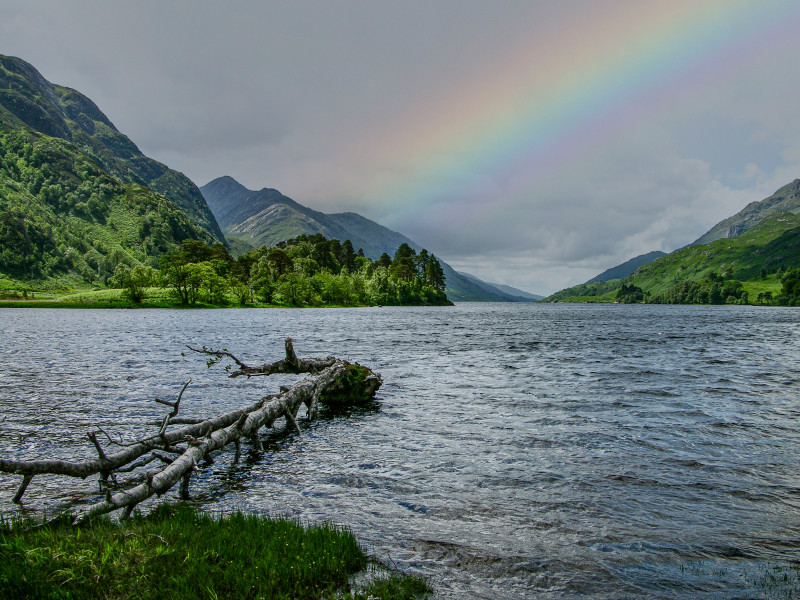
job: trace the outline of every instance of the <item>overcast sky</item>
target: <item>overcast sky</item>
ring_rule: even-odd
[[[30,61],[48,80],[84,92],[145,153],[188,175],[198,185],[227,174],[251,189],[275,188],[296,201],[323,212],[356,211],[414,239],[456,268],[489,280],[544,294],[581,282],[636,255],[655,250],[670,251],[691,242],[721,220],[800,176],[800,26],[800,4],[794,1],[684,0],[572,0],[234,1],[0,1],[0,52]]]

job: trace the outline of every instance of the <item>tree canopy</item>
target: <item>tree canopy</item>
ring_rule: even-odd
[[[445,292],[445,276],[438,260],[423,249],[419,255],[406,244],[400,247],[392,260],[385,254],[377,262],[355,252],[350,241],[329,240],[318,234],[313,236],[303,235],[280,243],[275,247],[259,247],[235,260],[221,244],[212,246],[193,240],[185,240],[180,248],[163,256],[160,262],[162,283],[171,289],[179,303],[192,305],[201,302],[220,304],[231,298],[239,304],[246,305],[254,302],[294,306],[325,306],[450,304]]]

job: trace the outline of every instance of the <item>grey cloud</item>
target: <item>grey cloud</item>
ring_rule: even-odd
[[[452,161],[465,160],[459,149],[428,146],[425,157],[404,155],[394,135],[426,137],[433,106],[456,112],[488,81],[533,40],[556,32],[555,40],[593,12],[626,15],[641,3],[617,0],[600,8],[589,0],[564,3],[532,1],[412,0],[394,3],[349,0],[200,2],[15,1],[6,0],[0,25],[1,52],[27,59],[50,80],[86,93],[143,151],[189,175],[199,185],[226,173],[252,188],[275,187],[300,202],[327,212],[354,210],[405,233],[451,263],[491,279],[543,293],[585,279],[638,253],[684,245],[752,200],[761,199],[800,173],[800,122],[796,117],[800,40],[791,35],[745,48],[730,61],[707,64],[704,78],[692,73],[661,90],[669,99],[648,98],[646,107],[635,106],[596,142],[578,137],[547,170],[526,169],[469,172],[451,191],[444,187],[417,211],[409,211],[402,200],[389,206],[374,194],[416,178],[416,163],[448,151]],[[556,45],[529,60],[546,63],[571,48]],[[521,90],[526,81],[512,82]]]

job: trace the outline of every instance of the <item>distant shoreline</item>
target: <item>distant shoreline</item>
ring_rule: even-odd
[[[381,308],[385,305],[370,304],[354,305],[340,305],[298,306],[274,304],[250,304],[246,305],[226,304],[215,305],[199,303],[191,305],[159,302],[143,302],[138,304],[124,300],[116,301],[110,300],[66,301],[51,299],[5,300],[0,298],[0,308],[69,309],[169,309],[188,310],[219,309],[298,309],[363,308]],[[417,305],[391,305],[400,307],[425,306],[455,306],[452,302],[448,305],[421,304]]]

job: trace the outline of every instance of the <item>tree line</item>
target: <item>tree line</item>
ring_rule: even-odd
[[[759,293],[755,298],[750,298],[741,281],[726,278],[712,271],[707,278],[697,281],[683,281],[663,292],[651,294],[632,284],[623,283],[616,296],[616,301],[624,303],[641,302],[657,304],[708,304],[712,305],[733,304],[747,304],[789,306],[800,306],[800,269],[794,267],[781,272],[781,291],[776,295],[769,291]],[[766,275],[763,268],[760,278],[764,279]]]
[[[445,291],[445,276],[438,259],[424,249],[418,253],[407,244],[402,244],[391,258],[386,252],[376,261],[369,259],[361,249],[355,251],[350,241],[329,240],[319,234],[311,236],[302,235],[272,247],[259,247],[235,259],[222,244],[209,245],[198,240],[184,240],[179,248],[161,257],[158,270],[142,265],[131,268],[124,264],[118,265],[108,285],[122,289],[126,297],[134,302],[141,302],[146,296],[148,287],[158,286],[170,289],[176,301],[185,305],[207,304],[220,305],[233,303],[245,306],[256,303],[294,306],[423,305],[440,305],[449,304]]]
[[[713,305],[730,304],[749,304],[748,294],[743,288],[743,283],[737,280],[726,279],[712,271],[707,278],[699,281],[684,281],[663,292],[654,294],[648,298],[648,302],[659,304],[709,304]]]

